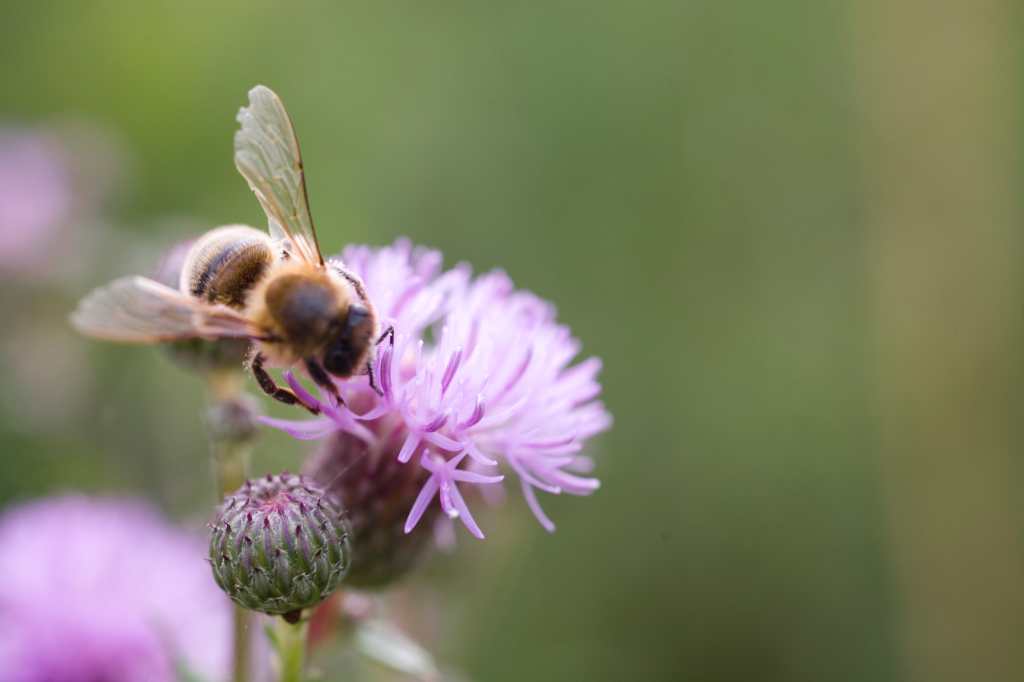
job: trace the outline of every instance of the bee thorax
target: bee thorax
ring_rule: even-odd
[[[339,311],[339,304],[335,293],[326,282],[296,274],[278,276],[268,285],[265,296],[265,302],[270,314],[289,342],[304,346],[315,341],[323,341],[333,320],[337,318]]]

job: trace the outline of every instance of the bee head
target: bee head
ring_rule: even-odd
[[[325,347],[322,363],[325,370],[334,376],[349,377],[361,369],[360,365],[364,363],[373,333],[373,321],[367,308],[359,304],[352,304],[338,322],[337,329]]]

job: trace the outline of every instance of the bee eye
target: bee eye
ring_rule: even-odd
[[[351,329],[362,323],[369,316],[369,311],[363,306],[354,304],[349,307],[347,317],[346,326]]]

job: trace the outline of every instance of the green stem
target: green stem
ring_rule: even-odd
[[[274,618],[275,639],[277,646],[279,669],[279,682],[302,682],[308,625],[308,621],[302,620],[293,624],[288,622],[283,618]]]
[[[242,486],[247,479],[255,426],[252,419],[252,412],[237,372],[210,372],[207,376],[210,398],[208,418],[212,462],[219,501]],[[233,623],[233,653],[232,682],[247,682],[250,678],[250,648],[253,613],[234,604]]]
[[[253,616],[252,612],[237,605],[233,605],[233,644],[232,667],[232,682],[249,682],[251,657],[250,655],[251,627]]]
[[[247,444],[237,443],[218,442],[214,440],[212,444],[213,458],[218,496],[222,498],[234,492],[244,485],[248,475],[251,446]]]

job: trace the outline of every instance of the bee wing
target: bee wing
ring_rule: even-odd
[[[271,237],[289,242],[298,256],[311,263],[322,266],[323,262],[309,209],[303,166],[299,144],[290,119],[280,98],[266,86],[258,85],[248,92],[249,106],[240,109],[237,119],[241,126],[234,139],[236,166],[255,194],[268,217]]]
[[[71,317],[72,326],[85,335],[113,341],[147,343],[193,338],[243,337],[258,338],[260,334],[239,312],[220,304],[209,304],[145,277],[134,276],[121,278],[93,291],[83,299]]]

